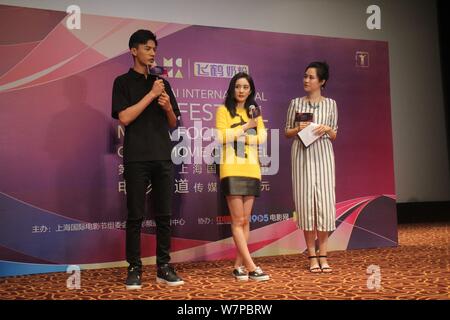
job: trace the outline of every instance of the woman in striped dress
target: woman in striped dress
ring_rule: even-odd
[[[298,225],[304,232],[311,272],[331,272],[332,270],[327,261],[327,244],[329,232],[335,230],[335,168],[333,147],[331,141],[336,140],[337,130],[337,109],[336,102],[332,99],[323,97],[320,92],[325,86],[329,76],[328,65],[323,62],[314,62],[309,64],[305,70],[303,81],[303,85],[306,96],[292,100],[288,109],[285,133],[286,138],[293,138],[291,153],[293,194],[296,212],[298,216]],[[298,133],[309,125],[311,121],[319,125],[315,130],[315,134],[322,136],[306,148],[298,136]],[[317,257],[315,243],[316,235],[319,241],[319,253]],[[312,114],[312,120],[307,118]]]

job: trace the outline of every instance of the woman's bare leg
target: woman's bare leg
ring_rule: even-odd
[[[252,259],[247,245],[247,241],[249,234],[249,221],[245,218],[244,201],[244,197],[240,196],[227,196],[227,201],[230,212],[232,222],[231,225],[231,229],[234,241],[238,252],[238,256],[235,262],[239,262],[238,259],[241,259],[243,264],[249,271],[253,271],[256,267]]]

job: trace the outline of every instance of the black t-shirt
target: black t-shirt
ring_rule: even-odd
[[[125,127],[124,148],[124,163],[140,161],[171,160],[171,155],[172,145],[169,134],[170,130],[165,112],[157,102],[158,99],[154,99],[138,117],[131,123]],[[112,117],[118,119],[119,112],[139,102],[151,89],[155,80],[157,80],[156,76],[148,75],[147,78],[142,74],[130,68],[129,72],[119,76],[114,81],[112,97]],[[178,105],[169,83],[163,78],[166,93],[170,96],[171,105],[176,116],[180,118],[180,113]]]

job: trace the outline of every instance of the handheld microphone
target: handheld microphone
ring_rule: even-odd
[[[255,115],[258,116],[257,112],[258,110],[255,105],[253,105],[253,104],[249,106],[249,114],[251,119],[255,119]],[[251,135],[256,135],[257,133],[257,128],[251,128],[253,129],[248,130],[248,134]]]
[[[161,66],[152,66],[148,71],[149,74],[157,77],[166,76],[168,75],[168,72],[166,68]]]
[[[252,104],[252,105],[249,106],[249,116],[253,119],[254,119],[260,116],[261,115],[261,111],[260,108]]]
[[[253,118],[254,120],[254,114],[256,109],[255,104],[254,106],[253,104],[249,106],[249,114],[252,120]]]
[[[161,80],[162,78],[163,77],[168,75],[167,69],[161,66],[158,66],[155,64],[148,65],[147,63],[147,72],[148,74],[153,76],[156,77],[157,80]],[[165,90],[162,91],[165,93]]]

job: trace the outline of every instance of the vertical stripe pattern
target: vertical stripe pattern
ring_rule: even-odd
[[[293,194],[297,215],[298,213],[298,225],[301,230],[313,231],[316,227],[318,231],[331,231],[335,230],[335,166],[333,147],[328,135],[325,134],[306,149],[298,137],[294,138],[291,150],[292,180]],[[336,133],[338,128],[337,123],[338,116],[336,103],[333,99],[325,98],[321,102],[314,106],[310,105],[304,98],[296,98],[291,101],[288,111],[285,130],[294,128],[299,125],[295,121],[295,115],[299,112],[309,112],[313,113],[313,122],[330,126]]]

